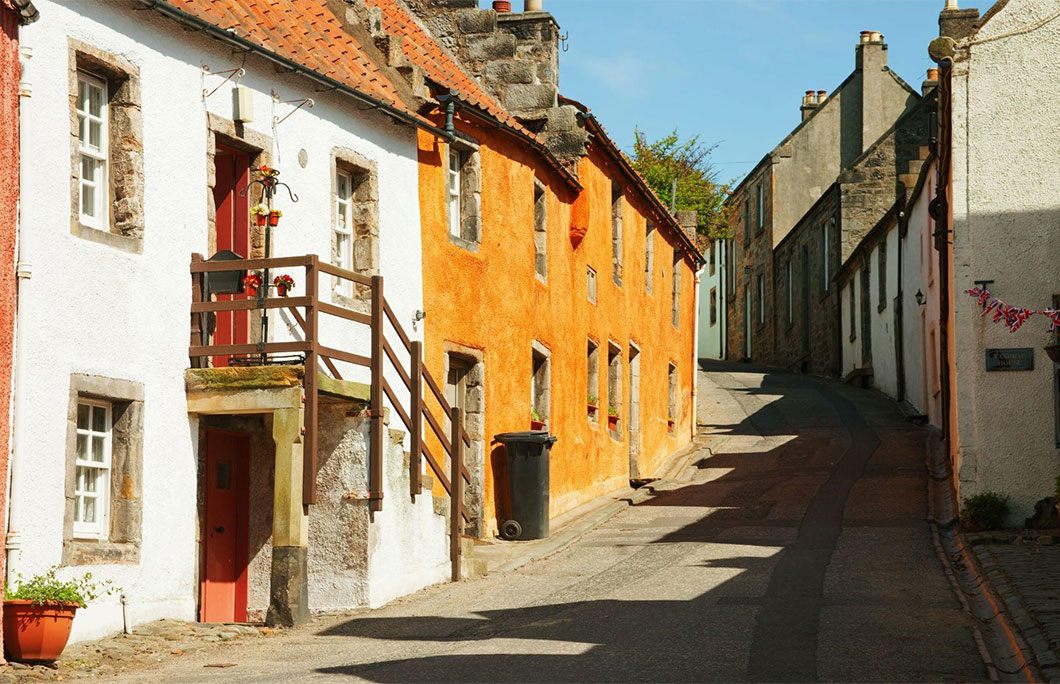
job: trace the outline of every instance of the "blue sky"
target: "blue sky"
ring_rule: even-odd
[[[799,104],[804,90],[832,90],[854,69],[854,48],[861,30],[881,30],[889,45],[889,65],[917,90],[931,64],[925,49],[938,32],[937,19],[944,0],[544,0],[544,8],[555,16],[567,38],[568,52],[561,52],[560,92],[588,105],[618,143],[629,150],[635,125],[654,138],[677,128],[683,136],[700,134],[704,141],[719,144],[714,156],[722,180],[742,177],[800,121]],[[513,11],[522,11],[522,0],[513,0]],[[980,9],[985,10],[992,2],[980,0]]]

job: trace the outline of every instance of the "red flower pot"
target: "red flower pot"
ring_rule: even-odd
[[[266,225],[268,218],[268,214],[255,214],[256,225],[260,227]]]
[[[280,218],[279,212],[274,211],[269,213],[268,218],[268,223],[270,227],[274,227],[278,226]]]
[[[493,0],[492,6],[495,11],[499,13],[511,13],[511,0]]]
[[[58,659],[65,647],[69,638],[73,619],[78,608],[77,604],[59,604],[35,605],[29,600],[8,600],[4,602],[3,621],[3,638],[6,657],[11,660],[33,662],[51,662]]]
[[[588,404],[588,413],[591,415],[596,415],[598,411],[598,405]]]
[[[667,422],[668,428],[671,432],[672,431],[675,425],[675,421],[673,420],[668,420]]]
[[[614,416],[608,415],[608,427],[613,430],[617,431],[619,420],[619,416]]]
[[[288,287],[283,284],[277,284],[277,295],[280,297],[286,297],[288,294]]]
[[[543,421],[531,420],[531,430],[545,430],[545,422]]]

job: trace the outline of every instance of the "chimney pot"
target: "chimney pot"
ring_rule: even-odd
[[[542,4],[542,0],[525,0],[524,5],[524,12],[539,12],[543,11]]]
[[[878,31],[872,31],[871,36],[872,42],[877,43],[883,43],[884,37],[882,33]]]
[[[958,0],[946,0],[944,10],[942,11],[954,11],[959,10],[958,4]]]
[[[939,68],[929,68],[927,71],[927,80],[932,81],[938,81],[939,77]]]
[[[492,8],[498,13],[511,13],[511,0],[493,0],[492,4]]]
[[[828,95],[827,90],[819,90],[817,93],[818,104],[822,104],[827,99]]]
[[[872,31],[860,31],[860,42],[863,44],[869,43],[871,39]]]

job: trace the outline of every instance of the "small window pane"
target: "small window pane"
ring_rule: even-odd
[[[100,436],[92,436],[92,461],[99,462],[103,462],[104,458],[104,437]]]
[[[106,424],[106,411],[103,407],[97,406],[93,406],[93,422],[92,429],[96,432],[104,432],[109,428]]]
[[[87,460],[88,452],[88,436],[81,434],[76,435],[76,455],[78,459]]]
[[[100,122],[96,121],[89,121],[88,126],[88,144],[94,149],[99,150],[102,143],[102,126]]]
[[[93,116],[100,116],[102,112],[103,100],[103,94],[102,89],[94,86],[89,86],[89,105],[88,112]]]
[[[91,523],[96,523],[96,502],[95,498],[87,497],[84,500],[84,510],[82,522]]]
[[[90,405],[80,404],[78,406],[78,412],[77,425],[78,429],[88,429],[89,425],[89,417],[91,409]]]
[[[88,84],[84,81],[78,81],[78,98],[79,108],[85,110],[88,99]]]

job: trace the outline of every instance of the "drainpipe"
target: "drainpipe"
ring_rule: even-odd
[[[25,407],[27,403],[25,362],[26,332],[24,322],[29,319],[28,311],[30,282],[32,270],[22,229],[22,210],[25,205],[20,198],[16,230],[16,254],[17,298],[15,322],[15,339],[13,365],[13,382],[12,443],[9,457],[7,503],[7,527],[5,551],[5,579],[9,587],[15,578],[15,569],[20,559],[22,543],[20,528],[22,519],[21,510],[24,504],[22,493],[25,489],[24,453],[26,449]],[[27,64],[32,55],[32,48],[21,47],[21,77],[19,87],[19,198],[23,180],[29,167],[24,147],[20,142],[25,139],[26,104],[32,89],[27,77]]]

